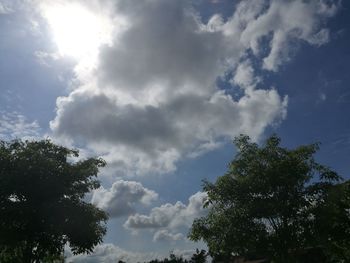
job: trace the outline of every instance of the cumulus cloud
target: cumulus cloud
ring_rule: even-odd
[[[129,251],[121,248],[113,244],[109,243],[104,243],[106,244],[97,245],[94,250],[92,254],[83,254],[73,255],[68,249],[65,253],[66,258],[66,262],[71,263],[97,263],[106,262],[104,263],[117,262],[122,261],[128,263],[143,262],[147,262],[156,259],[160,260],[170,256],[166,255],[157,253],[144,253]],[[190,259],[192,255],[196,252],[195,249],[182,250],[176,249],[171,252],[178,257],[182,257],[185,259]]]
[[[165,229],[163,229],[156,232],[153,237],[153,241],[158,242],[163,242],[165,241],[170,242],[182,240],[184,239],[184,235],[182,233],[178,233],[176,234],[172,233]]]
[[[275,88],[262,87],[262,76],[256,76],[257,69],[277,72],[281,65],[290,60],[299,41],[318,46],[328,42],[328,30],[322,26],[325,19],[333,15],[337,8],[335,4],[328,4],[324,1],[257,1],[249,0],[239,2],[231,17],[223,18],[217,13],[205,24],[189,1],[129,1],[123,0],[113,1],[114,5],[111,10],[111,1],[105,0],[99,3],[108,5],[108,16],[114,21],[124,20],[121,31],[116,22],[110,44],[101,47],[96,64],[91,72],[89,78],[81,77],[79,65],[76,70],[81,85],[68,95],[57,100],[57,114],[50,126],[55,137],[70,138],[84,143],[91,149],[104,156],[111,167],[117,167],[119,173],[134,174],[141,174],[157,172],[162,173],[175,170],[177,161],[185,156],[196,156],[214,148],[224,139],[229,139],[241,133],[245,133],[257,140],[268,126],[278,123],[286,117],[288,98],[280,96]],[[232,83],[242,88],[244,94],[239,98],[234,98],[216,85],[218,77],[224,80],[228,73],[234,76],[227,84]],[[257,63],[250,63],[253,58]]]
[[[155,241],[163,240],[172,241],[183,239],[184,235],[181,233],[174,233],[174,231],[179,231],[182,229],[188,230],[194,219],[205,215],[207,211],[203,207],[203,202],[207,196],[207,194],[203,192],[198,192],[189,198],[187,206],[179,201],[174,204],[168,203],[152,209],[149,215],[143,215],[139,214],[131,215],[124,224],[124,228],[135,231],[146,229],[156,230],[153,239]]]
[[[25,116],[17,112],[12,112],[0,111],[0,139],[19,139],[17,138],[25,139],[31,139],[38,138],[40,134],[40,127],[37,121],[30,122]]]
[[[157,199],[159,194],[142,186],[142,184],[138,182],[121,180],[113,183],[110,189],[106,189],[102,187],[94,191],[91,202],[98,207],[108,212],[111,217],[118,217],[126,215],[133,213],[136,205],[138,204],[149,205],[153,201]]]
[[[261,78],[256,76],[254,72],[254,69],[249,60],[245,60],[237,66],[234,76],[232,80],[232,83],[242,88],[254,88],[261,80]]]
[[[246,26],[242,32],[240,38],[244,45],[248,45],[257,56],[262,50],[263,45],[258,44],[265,37],[270,37],[269,45],[270,50],[267,56],[263,57],[263,67],[264,69],[276,72],[281,65],[290,59],[291,52],[293,52],[293,42],[300,40],[305,41],[313,45],[322,45],[328,41],[328,30],[324,28],[320,28],[320,24],[322,20],[334,14],[337,8],[335,3],[328,5],[323,1],[309,1],[307,2],[299,0],[295,1],[260,1],[252,4],[251,1],[242,2],[237,12],[240,16],[244,15],[247,9],[249,15],[256,18],[246,23]]]
[[[73,255],[70,251],[66,251],[66,262],[83,263],[91,263],[110,262],[114,262],[123,261],[129,263],[140,262],[144,262],[152,260],[152,259],[161,258],[160,254],[154,253],[141,253],[129,251],[123,249],[113,244],[105,243],[106,244],[97,245],[94,249],[93,253],[89,255],[85,254]]]

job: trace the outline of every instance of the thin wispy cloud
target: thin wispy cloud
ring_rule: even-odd
[[[40,126],[36,120],[30,121],[23,115],[17,112],[10,112],[0,111],[0,139],[5,140],[22,139],[27,140],[40,138]]]

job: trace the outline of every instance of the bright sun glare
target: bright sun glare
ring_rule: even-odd
[[[97,16],[85,7],[75,3],[71,4],[46,6],[44,12],[45,16],[52,31],[53,37],[59,52],[63,56],[70,56],[76,58],[82,58],[82,57],[95,55],[100,45],[109,41],[109,32],[108,23],[101,16]]]

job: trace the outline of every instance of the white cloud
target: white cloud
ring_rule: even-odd
[[[0,1],[0,15],[4,14],[8,14],[13,12],[13,11],[9,6],[7,2],[4,2]]]
[[[110,243],[104,243],[106,244],[97,245],[92,253],[88,255],[86,254],[72,255],[72,253],[68,250],[65,251],[66,259],[65,259],[67,263],[102,263],[100,262],[109,263],[116,263],[119,261],[123,261],[127,263],[143,262],[147,262],[156,259],[164,259],[165,257],[169,258],[169,255],[149,252],[150,253],[142,253],[138,252],[128,251]],[[197,251],[194,249],[183,250],[175,249],[171,252],[178,257],[182,257],[190,260],[191,256]]]
[[[153,241],[156,242],[164,242],[164,241],[168,242],[172,242],[182,240],[184,239],[184,235],[182,233],[178,233],[176,234],[172,233],[165,229],[163,229],[156,232],[155,233],[153,237]]]
[[[240,86],[242,88],[251,88],[251,89],[255,88],[257,84],[261,81],[261,78],[256,76],[254,72],[254,68],[252,66],[250,61],[249,60],[245,60],[237,66],[232,82],[236,85]]]
[[[142,184],[137,182],[120,180],[113,183],[110,189],[106,189],[101,187],[93,192],[92,200],[91,202],[98,207],[108,212],[111,217],[117,217],[121,216],[128,215],[134,212],[135,207],[137,204],[150,205],[152,201],[156,200],[158,197],[157,193],[142,186]]]
[[[85,144],[98,154],[102,154],[111,168],[121,175],[170,172],[176,169],[176,162],[186,156],[196,156],[241,133],[245,133],[257,140],[268,126],[278,123],[286,117],[287,97],[282,98],[275,89],[269,87],[261,88],[262,76],[256,76],[257,69],[275,71],[292,57],[298,41],[306,42],[312,45],[320,45],[328,41],[328,30],[322,27],[322,21],[336,12],[336,5],[327,5],[322,1],[257,1],[249,0],[240,2],[232,16],[225,20],[217,14],[212,17],[207,24],[203,23],[188,1],[132,1],[118,0],[111,9],[111,1],[99,1],[100,12],[104,12],[104,5],[108,6],[106,13],[113,23],[122,17],[123,25],[115,23],[111,44],[100,47],[97,63],[92,71],[83,72],[79,63],[76,69],[77,77],[81,84],[70,95],[57,99],[57,114],[51,125],[54,136],[70,138]],[[242,98],[236,99],[216,87],[216,79],[234,72],[233,83],[243,88]],[[250,57],[257,62],[253,66]]]
[[[126,169],[136,167],[133,173],[145,173],[155,171],[170,171],[175,169],[174,162],[178,160],[183,152],[197,152],[210,142],[221,136],[229,137],[233,134],[246,133],[250,134],[253,138],[257,138],[263,131],[268,124],[284,117],[287,100],[282,100],[275,90],[255,90],[237,102],[233,101],[231,97],[221,92],[217,92],[209,100],[204,100],[200,97],[193,95],[180,96],[169,99],[168,103],[155,106],[121,105],[102,94],[91,97],[88,93],[83,95],[74,93],[68,98],[61,99],[58,104],[59,108],[57,119],[51,125],[55,132],[61,135],[70,135],[77,139],[86,139],[94,144],[93,148],[103,153],[108,149],[109,153],[104,158],[111,164],[116,160],[123,163]]]
[[[195,218],[200,217],[205,215],[207,211],[203,207],[203,202],[207,196],[206,193],[198,192],[191,196],[188,201],[188,204],[186,205],[179,201],[174,204],[168,203],[152,209],[149,215],[145,215],[137,214],[129,216],[127,220],[124,225],[125,228],[134,231],[145,229],[162,230],[162,229],[166,231],[156,232],[154,236],[154,240],[164,239],[173,240],[176,238],[180,239],[181,235],[170,232],[185,228],[187,231]]]
[[[6,140],[13,139],[37,139],[40,135],[40,126],[36,120],[31,122],[23,115],[17,112],[12,112],[0,111],[0,139],[4,139]]]
[[[70,252],[66,250],[66,257],[67,255],[66,262],[69,263],[97,263],[104,262],[108,263],[113,262],[117,262],[120,260],[128,263],[143,262],[149,261],[157,258],[161,258],[160,254],[154,253],[141,253],[129,251],[123,249],[113,244],[105,243],[106,244],[97,245],[94,250],[92,254],[88,255],[84,254],[74,255]]]
[[[242,32],[240,38],[244,45],[249,45],[256,55],[260,54],[262,45],[259,45],[259,41],[264,37],[272,35],[272,39],[269,43],[270,47],[270,51],[268,55],[263,58],[263,69],[277,72],[280,66],[291,58],[290,54],[294,51],[293,42],[300,40],[305,41],[313,45],[322,45],[328,41],[328,30],[324,28],[320,28],[321,21],[326,18],[335,14],[337,8],[336,4],[327,5],[324,1],[304,1],[300,0],[292,1],[271,0],[266,12],[262,12],[266,6],[263,2],[259,3],[255,1],[243,1],[239,8],[241,8],[240,15],[245,14],[245,10],[249,10],[247,14],[257,17],[247,23],[245,28]]]

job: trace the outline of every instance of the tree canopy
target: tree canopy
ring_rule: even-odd
[[[0,141],[0,262],[38,262],[44,259],[60,257],[67,243],[74,254],[91,252],[94,246],[101,242],[106,230],[105,224],[107,219],[106,213],[91,204],[84,201],[85,195],[100,186],[99,182],[96,177],[100,167],[104,167],[105,163],[102,159],[92,158],[84,160],[74,161],[74,157],[78,157],[78,151],[72,150],[62,146],[55,145],[50,140],[34,141],[22,141],[18,140],[10,142]]]
[[[319,148],[319,144],[304,145],[291,150],[280,146],[280,139],[275,135],[269,137],[263,147],[251,142],[249,137],[242,135],[234,140],[238,151],[226,174],[218,178],[214,184],[205,180],[203,190],[208,193],[208,199],[204,205],[210,209],[208,215],[194,220],[189,236],[194,241],[202,240],[207,243],[210,253],[214,259],[219,257],[229,259],[235,254],[247,258],[264,258],[276,262],[348,262],[350,258],[349,250],[350,246],[350,184],[342,181],[341,177],[327,166],[320,164],[315,160],[314,155]],[[311,254],[315,255],[311,261],[305,261]]]

